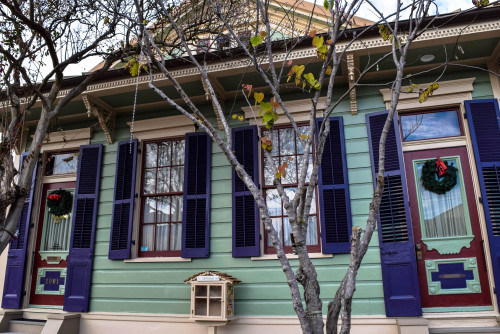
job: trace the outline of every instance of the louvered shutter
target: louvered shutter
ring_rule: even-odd
[[[495,98],[488,100],[483,100],[465,101],[466,113],[474,150],[475,159],[481,191],[482,200],[488,233],[490,252],[491,254],[494,278],[497,291],[500,283],[500,115],[498,102]],[[497,292],[497,300],[500,304],[500,299]]]
[[[233,222],[232,257],[239,257],[260,256],[260,226],[259,211],[252,194],[245,185],[233,169],[232,173],[233,177],[232,188],[232,216]],[[233,149],[237,159],[244,167],[245,171],[251,176],[255,184],[259,187],[258,156],[258,152],[259,146],[256,126],[247,126],[232,129]]]
[[[16,231],[17,238],[11,240],[7,260],[4,285],[2,303],[2,308],[15,309],[19,309],[21,305],[21,301],[23,294],[24,278],[28,238],[30,227],[32,204],[38,163],[36,163],[32,179],[32,185],[29,194],[24,203]],[[23,153],[21,157],[21,165],[19,172],[21,173],[23,163],[28,153]]]
[[[399,127],[397,115],[395,115],[387,137],[385,151],[385,171],[384,176],[385,184],[379,213],[378,226],[386,315],[391,316],[418,316],[422,314],[417,273],[417,269],[410,216],[403,160]],[[373,178],[375,186],[378,171],[379,157],[379,142],[388,112],[384,111],[366,115],[370,148]]]
[[[67,274],[67,280],[65,288],[64,310],[74,312],[88,312],[91,277],[94,251],[94,244],[100,183],[102,152],[102,144],[80,146],[78,164],[78,169],[73,212],[71,241],[68,259]]]
[[[326,140],[319,173],[318,180],[319,205],[321,225],[322,253],[350,253],[350,235],[352,226],[349,191],[346,158],[344,132],[343,121],[343,117],[330,117],[330,132]],[[324,119],[318,119],[318,128],[323,120]]]
[[[184,179],[183,215],[182,230],[182,242],[181,257],[201,258],[209,256],[210,208],[211,169],[211,141],[208,135],[204,132],[186,133],[185,152]]]
[[[135,191],[135,180],[137,152],[137,140],[128,140],[118,143],[118,147],[115,178],[115,188],[113,206],[112,221],[109,250],[109,259],[126,259],[130,258],[131,241],[133,218]]]

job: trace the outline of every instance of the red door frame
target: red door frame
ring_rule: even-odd
[[[42,260],[39,253],[41,245],[44,223],[47,194],[49,190],[64,188],[76,188],[76,181],[72,181],[70,182],[52,183],[44,184],[42,190],[42,195],[36,239],[36,244],[34,252],[34,257],[32,273],[29,303],[30,305],[51,306],[63,306],[64,300],[64,294],[60,295],[53,295],[35,294],[36,290],[37,280],[39,280],[38,274],[38,270],[40,267],[47,268],[67,268],[67,260],[63,260],[58,264],[48,264],[46,260]]]
[[[413,231],[415,244],[420,244],[422,251],[422,259],[417,259],[417,264],[422,306],[423,308],[432,307],[455,307],[478,306],[487,306],[492,305],[482,238],[473,186],[471,172],[466,147],[454,147],[450,148],[404,152],[404,159],[407,181]],[[421,241],[422,235],[421,230],[417,196],[413,166],[413,160],[436,158],[438,157],[456,156],[460,156],[461,169],[462,171],[467,202],[469,214],[472,231],[474,238],[471,242],[470,248],[462,248],[459,254],[439,254],[437,250],[429,251],[426,245]],[[425,265],[425,259],[443,259],[464,258],[467,257],[476,257],[481,289],[482,293],[450,294],[429,295]]]

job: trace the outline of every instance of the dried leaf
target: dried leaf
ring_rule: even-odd
[[[309,35],[310,37],[314,37],[316,34],[316,30],[311,30],[310,32],[309,30]]]

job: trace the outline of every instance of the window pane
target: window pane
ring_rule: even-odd
[[[180,140],[182,141],[176,141],[172,142],[173,147],[172,156],[172,165],[180,165],[184,164],[184,159],[185,155],[184,148],[185,147],[184,140]]]
[[[161,194],[170,192],[170,167],[166,167],[164,168],[160,168],[158,169],[157,188],[157,193]]]
[[[459,136],[461,133],[457,112],[453,110],[447,111],[401,116],[401,125],[403,136],[403,140],[407,141],[455,136]]]
[[[181,196],[172,196],[171,199],[171,221],[174,222],[178,221],[178,222],[182,221],[182,215],[183,197]]]
[[[159,224],[157,225],[156,246],[156,250],[159,251],[164,251],[170,249],[168,248],[169,236],[169,224]]]
[[[170,157],[171,151],[171,143],[169,142],[163,142],[158,144],[159,155],[158,160],[159,166],[166,166],[171,165],[171,155]]]
[[[171,170],[172,175],[171,176],[171,192],[182,192],[183,190],[184,173],[184,169],[183,165],[178,167],[172,167]]]
[[[283,220],[284,236],[285,246],[290,246],[292,245],[291,241],[291,237],[292,231],[291,225],[288,218],[284,218]]]
[[[304,152],[304,148],[299,140],[297,140],[297,154],[303,154]],[[307,126],[303,126],[298,128],[300,134],[303,135],[307,135],[309,127]]]
[[[267,159],[264,159],[265,169],[264,167],[265,184],[268,185],[273,185],[273,182],[275,174],[276,171],[273,172],[273,168],[270,167],[267,162]],[[273,158],[275,165],[278,166],[279,162],[279,158]]]
[[[268,211],[270,216],[280,216],[282,211],[281,204],[281,200],[276,189],[271,189],[273,190],[267,190],[266,193],[266,202],[268,207]]]
[[[313,217],[309,217],[307,230],[306,241],[306,245],[317,245],[318,243],[317,220],[316,216],[311,216]]]
[[[424,237],[431,238],[437,238],[467,235],[466,224],[462,199],[462,190],[460,184],[461,178],[457,174],[458,181],[454,188],[446,193],[441,195],[428,191],[424,189],[421,181],[419,182],[420,200],[420,204],[423,216],[423,221]],[[423,163],[418,165],[418,174],[420,180]],[[457,166],[454,161],[448,161],[449,165]],[[462,172],[459,169],[458,173]]]
[[[141,251],[154,251],[154,229],[155,225],[143,225],[142,230]]]
[[[312,172],[313,167],[312,154],[310,154],[309,157],[309,162],[306,177],[305,182],[309,182]],[[297,156],[299,168],[298,170],[298,174],[300,177],[300,173],[303,165],[303,160],[304,160],[302,156]]]
[[[170,220],[170,198],[168,197],[158,197],[157,206],[157,222],[169,222]]]
[[[155,193],[156,169],[146,169],[144,174],[143,193],[146,194],[151,194]]]
[[[156,198],[152,197],[147,197],[145,199],[143,211],[143,222],[146,223],[151,223],[155,222],[156,206]]]
[[[182,224],[180,223],[173,223],[175,224],[170,224],[171,226],[171,238],[170,242],[171,250],[181,250],[182,234]]]
[[[281,241],[282,237],[282,222],[281,218],[272,218],[272,223],[274,227],[274,229],[278,232],[278,236]],[[268,246],[272,247],[273,246],[270,235],[268,233]]]
[[[297,172],[296,159],[291,160],[293,161],[288,161],[288,159],[286,158],[282,158],[281,163],[282,166],[286,161],[288,166],[287,169],[286,167],[284,178],[282,174],[282,180],[281,180],[283,184],[292,184],[297,183]]]
[[[290,155],[295,154],[295,147],[294,132],[292,128],[288,128],[284,129],[280,129],[279,131],[280,143],[280,155]]]
[[[313,198],[312,200],[309,214],[311,215],[316,214],[316,206],[315,191],[313,193]]]
[[[66,154],[58,154],[51,157],[54,159],[53,164],[52,175],[64,174],[71,173],[76,173],[77,169],[77,165],[78,153],[70,153]]]
[[[156,167],[157,159],[157,144],[155,143],[149,143],[151,144],[146,144],[146,159],[145,163],[146,167]]]

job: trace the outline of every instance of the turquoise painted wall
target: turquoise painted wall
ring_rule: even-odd
[[[255,261],[245,258],[231,258],[231,169],[219,149],[213,144],[212,163],[211,251],[209,259],[194,259],[190,262],[158,263],[128,263],[108,260],[108,253],[117,144],[107,145],[102,131],[96,130],[91,143],[105,143],[93,273],[90,311],[95,312],[116,312],[188,314],[190,306],[190,289],[182,280],[200,271],[215,270],[226,272],[242,281],[235,289],[236,300],[235,305],[236,315],[295,315],[291,305],[289,289],[277,260]],[[373,189],[365,118],[365,114],[385,109],[378,87],[358,89],[358,115],[351,117],[349,102],[343,102],[334,114],[344,116],[348,171],[354,225],[364,226]],[[353,315],[385,315],[377,234],[375,233],[358,275],[357,287],[353,303]],[[328,303],[332,298],[347,268],[349,255],[335,255],[331,258],[314,260],[320,282],[325,312]],[[488,75],[476,72],[455,72],[442,80],[449,80],[476,75],[473,95],[475,99],[492,97]],[[117,118],[116,142],[130,137],[126,122],[131,120],[131,114]],[[136,118],[168,116],[171,112],[152,112],[147,114],[139,113]],[[239,112],[238,100],[233,110]],[[291,264],[296,267],[297,261],[292,259]],[[423,82],[433,79],[424,77]],[[202,109],[210,110],[208,105]],[[231,106],[233,101],[225,105]]]

